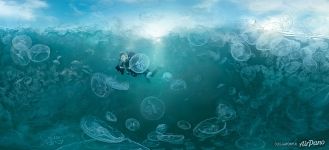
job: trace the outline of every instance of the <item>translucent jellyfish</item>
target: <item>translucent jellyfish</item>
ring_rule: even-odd
[[[194,127],[193,132],[194,136],[201,138],[208,138],[214,136],[218,134],[226,129],[226,122],[224,122],[216,117],[212,117],[214,118],[209,118],[204,120],[199,123]]]
[[[128,90],[129,88],[129,83],[127,82],[120,82],[115,79],[111,77],[108,77],[107,80],[106,79],[108,85],[112,88],[118,90]]]
[[[299,42],[282,37],[280,38],[273,39],[271,43],[270,44],[271,50],[270,48],[270,53],[276,56],[285,56],[292,52],[293,51],[297,51],[299,50],[301,46]]]
[[[117,118],[115,114],[112,112],[108,111],[107,113],[106,111],[106,117],[105,115],[106,119],[107,120],[111,122],[117,122]]]
[[[17,35],[19,36],[15,36],[12,40],[12,44],[13,48],[17,49],[15,50],[23,51],[27,51],[32,45],[32,40],[29,36],[25,35]]]
[[[31,60],[31,61],[36,62],[42,62],[48,59],[50,55],[50,48],[46,45],[41,44],[37,44],[33,46],[32,46],[30,50],[28,51],[28,55]]]
[[[184,137],[185,139],[184,135],[168,134],[161,134],[157,135],[157,136],[159,140],[159,141],[166,142],[174,144],[181,144],[182,141],[183,143]]]
[[[80,126],[84,133],[92,138],[103,142],[112,143],[117,143],[122,142],[125,138],[125,137],[122,132],[108,125],[104,122],[100,120],[93,116],[86,116],[82,118],[80,122]]]
[[[29,64],[30,60],[28,56],[28,55],[27,51],[18,50],[14,48],[11,48],[10,53],[10,55],[14,63],[22,66],[25,66]]]
[[[302,56],[302,55],[301,51],[293,51],[288,55],[291,61],[292,60],[296,60],[301,58]]]
[[[301,63],[297,61],[293,61],[293,62],[288,63],[290,64],[285,65],[284,70],[288,73],[292,73],[296,72],[300,67],[301,69],[302,64]]]
[[[140,125],[139,121],[133,118],[129,118],[125,121],[125,125],[128,130],[133,131],[137,131],[140,127]]]
[[[235,42],[230,45],[230,49],[232,57],[237,61],[245,61],[249,60],[249,59],[251,56],[251,50],[249,46],[240,42]]]
[[[169,72],[164,72],[162,76],[162,79],[167,82],[171,81],[173,77],[173,75]]]
[[[151,141],[159,141],[157,137],[158,133],[155,131],[151,131],[151,132],[147,134],[147,139]]]
[[[187,121],[185,120],[181,120],[177,122],[177,126],[181,129],[185,130],[189,130],[191,128],[191,124]]]
[[[181,79],[175,79],[174,81],[173,79],[170,85],[170,89],[174,91],[179,91],[183,90],[187,88],[187,85],[185,81]]]
[[[264,149],[264,148],[266,144],[262,139],[253,137],[240,137],[239,139],[235,141],[235,145],[238,149],[245,150],[259,150]]]
[[[159,124],[158,126],[157,124],[156,131],[154,131],[158,134],[163,134],[167,132],[168,128],[167,124]]]
[[[219,119],[223,121],[227,121],[230,120],[235,119],[236,115],[236,111],[232,108],[224,104],[219,104],[216,109],[217,114]]]
[[[202,26],[197,26],[195,29],[188,34],[188,40],[190,45],[193,46],[202,46],[208,43],[210,36],[208,30],[207,31],[206,27]]]
[[[92,77],[91,78],[91,88],[94,93],[99,97],[104,97],[108,96],[111,90],[111,89],[107,83],[107,76],[105,74],[99,73],[94,73]]]
[[[134,55],[129,61],[129,68],[136,73],[141,73],[145,72],[148,68],[150,64],[150,60],[148,56],[144,54],[140,53],[138,53]]]
[[[265,33],[261,35],[260,35],[256,42],[256,49],[262,51],[266,51],[271,49],[271,43],[274,39],[279,38],[283,37],[282,36],[278,34],[272,33]]]
[[[165,113],[165,105],[162,100],[158,98],[153,96],[149,96],[149,97],[144,98],[140,106],[140,110],[143,117],[148,120],[158,120],[163,117],[163,116]]]
[[[216,43],[216,46],[221,47],[223,47],[226,43],[225,38],[225,34],[223,32],[219,31],[213,31],[209,34],[211,34],[210,37],[210,39],[211,41]]]
[[[250,29],[243,31],[240,35],[242,39],[246,42],[251,45],[255,45],[257,40],[261,34],[261,32],[259,30],[255,29]]]
[[[244,81],[245,82],[249,83],[253,81],[256,77],[257,73],[257,71],[254,67],[250,66],[249,66],[242,68],[240,72],[240,75],[241,77]]]
[[[312,59],[314,58],[309,57],[305,57],[303,60],[303,67],[306,71],[311,72],[312,72],[316,71],[318,66],[315,60]]]

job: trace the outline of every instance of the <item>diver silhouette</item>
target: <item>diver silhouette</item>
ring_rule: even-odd
[[[119,64],[114,68],[123,75],[125,74],[125,72],[129,75],[134,76],[132,77],[137,77],[139,75],[143,75],[148,79],[149,79],[154,76],[157,72],[158,69],[156,69],[153,71],[151,71],[148,69],[145,71],[141,73],[137,73],[130,69],[129,64],[130,59],[136,54],[133,52],[127,52],[125,51],[120,53]]]

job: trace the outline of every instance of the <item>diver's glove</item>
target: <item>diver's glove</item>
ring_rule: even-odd
[[[118,65],[114,68],[121,73],[123,76],[124,72],[124,68],[121,67]]]

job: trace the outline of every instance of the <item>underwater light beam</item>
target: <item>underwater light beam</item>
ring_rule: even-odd
[[[157,41],[161,41],[161,39],[162,37],[167,35],[175,26],[176,25],[172,22],[168,21],[153,21],[155,22],[150,22],[145,24],[143,28],[144,33],[142,33],[144,37],[153,39],[153,40]]]

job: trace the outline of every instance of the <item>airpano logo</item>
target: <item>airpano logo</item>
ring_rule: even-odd
[[[299,143],[299,147],[309,147],[320,146],[324,146],[325,144],[325,140],[304,140]]]

